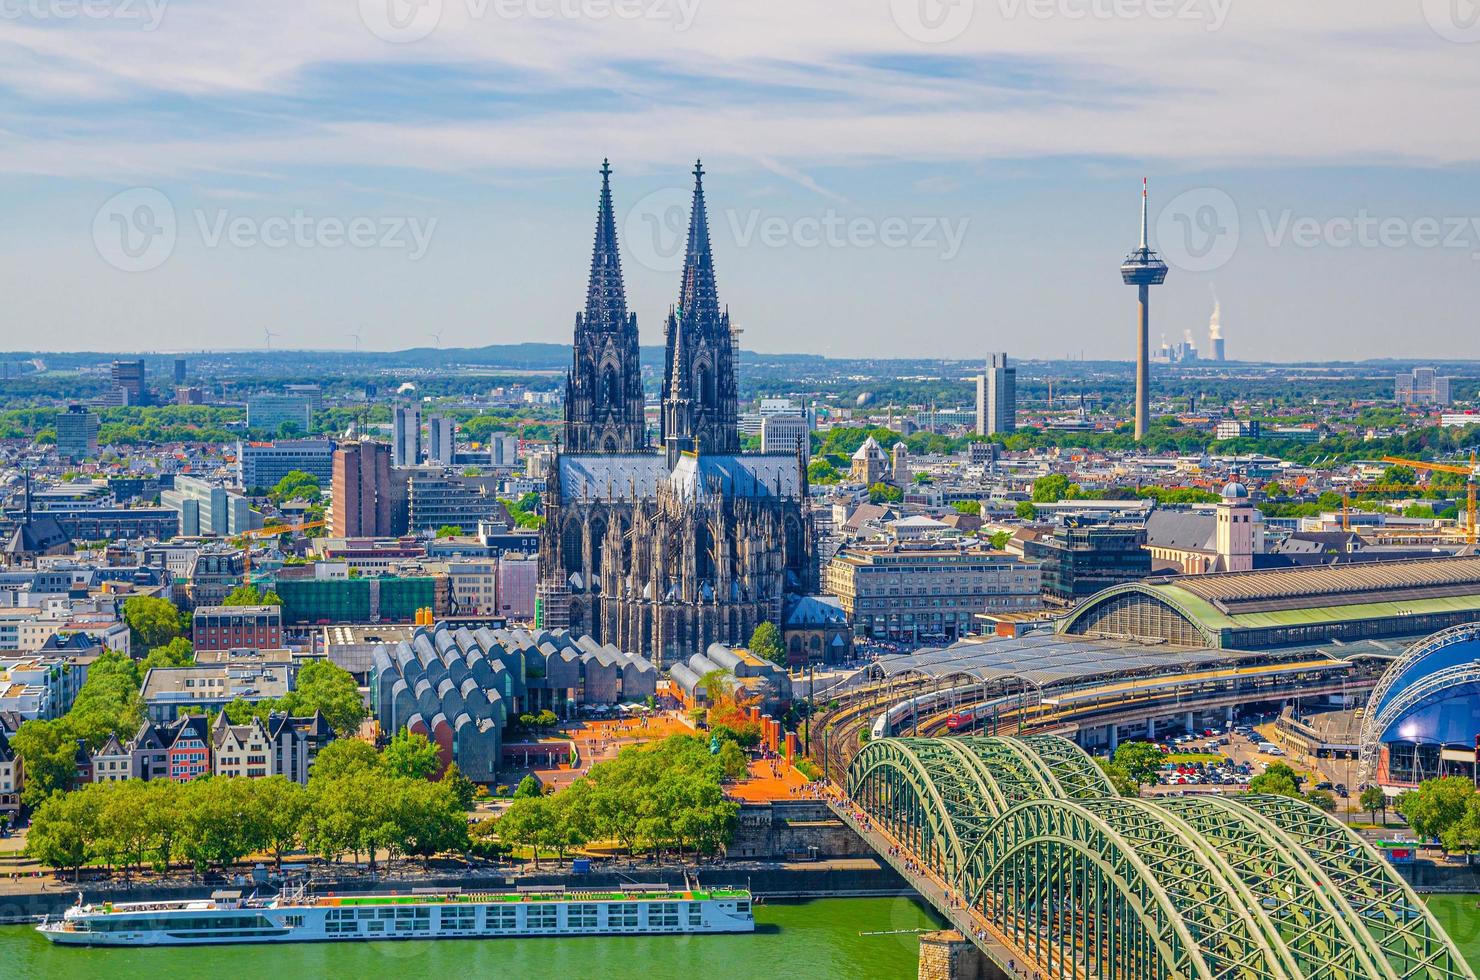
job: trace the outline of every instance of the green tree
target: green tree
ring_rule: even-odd
[[[1439,840],[1442,844],[1444,834],[1461,821],[1476,792],[1473,784],[1467,779],[1458,776],[1423,781],[1417,790],[1402,795],[1397,801],[1397,809],[1420,839],[1427,841]]]
[[[1257,794],[1285,796],[1298,799],[1302,797],[1299,787],[1300,781],[1298,776],[1292,768],[1284,763],[1277,762],[1272,764],[1262,773],[1250,780],[1248,792]]]
[[[782,666],[787,664],[787,654],[779,628],[772,621],[766,620],[758,624],[750,636],[749,649],[756,656]]]
[[[304,822],[312,806],[312,797],[307,788],[279,774],[254,781],[248,819],[255,824],[264,847],[273,853],[275,866],[281,870],[284,854],[298,847]]]
[[[46,866],[80,875],[80,867],[94,856],[95,847],[101,835],[100,819],[101,813],[100,798],[94,793],[59,793],[49,797],[35,810],[27,835],[26,854]]]
[[[190,666],[195,663],[194,649],[191,641],[182,636],[177,636],[164,645],[151,650],[139,665],[139,672],[141,676],[154,667],[179,667]]]
[[[268,494],[269,499],[278,506],[295,499],[302,499],[311,504],[318,503],[322,496],[322,490],[318,477],[300,470],[292,470],[287,473]]]
[[[451,525],[442,525],[435,533],[435,537],[439,540],[463,536],[464,530],[461,526]]]
[[[974,500],[963,500],[953,502],[952,506],[954,510],[963,515],[976,516],[980,516],[981,512],[981,505],[980,501]]]
[[[1120,764],[1101,758],[1096,758],[1096,763],[1110,780],[1117,794],[1123,797],[1139,797],[1140,786],[1127,770]]]
[[[397,798],[395,803],[396,849],[405,854],[422,858],[424,867],[432,856],[441,852],[466,850],[469,844],[466,811],[454,786],[446,782],[428,782],[424,780],[402,779],[396,781]]]
[[[135,596],[127,599],[123,607],[124,619],[130,630],[132,644],[139,654],[166,644],[181,634],[179,610],[169,601],[161,598],[145,596]]]
[[[1359,797],[1359,806],[1371,814],[1372,820],[1376,824],[1378,812],[1382,812],[1385,820],[1385,815],[1388,804],[1388,798],[1380,786],[1373,785],[1363,789]]]
[[[422,734],[403,730],[396,733],[381,754],[381,762],[386,771],[395,776],[425,780],[431,779],[441,771],[442,765],[437,748]]]
[[[1306,794],[1305,798],[1308,802],[1327,813],[1335,813],[1338,806],[1337,799],[1333,793],[1327,790],[1314,789]]]
[[[1062,474],[1049,474],[1036,480],[1032,488],[1032,503],[1052,503],[1062,501],[1069,493],[1069,480]]]
[[[518,800],[526,799],[542,795],[541,785],[536,777],[531,774],[523,777],[513,793],[513,799]]]
[[[878,481],[869,487],[869,501],[875,504],[900,502],[903,498],[903,491],[898,487]]]
[[[456,762],[452,762],[442,776],[442,782],[451,788],[458,802],[459,807],[464,811],[468,811],[474,808],[479,787],[461,771]]]
[[[237,587],[224,599],[222,604],[226,606],[243,606],[282,605],[282,600],[276,592],[271,590],[263,591],[251,584],[244,584]]]
[[[1024,500],[1017,503],[1015,507],[1015,513],[1018,519],[1027,522],[1035,521],[1037,517],[1037,509],[1032,502]]]
[[[825,458],[815,458],[808,465],[807,474],[810,482],[820,485],[830,485],[840,482],[841,476],[837,468]]]
[[[282,708],[295,715],[306,716],[320,710],[328,723],[340,736],[349,736],[356,732],[367,715],[366,707],[352,674],[330,661],[326,659],[310,661],[299,671],[295,689],[284,701]]]
[[[1157,746],[1148,742],[1138,741],[1122,742],[1114,753],[1113,762],[1124,770],[1138,786],[1154,783],[1166,757]]]
[[[372,744],[356,738],[340,738],[329,743],[317,754],[310,770],[310,782],[326,782],[338,779],[351,773],[377,767],[380,762],[379,754]]]

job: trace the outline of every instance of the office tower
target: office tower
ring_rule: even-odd
[[[59,413],[56,420],[57,442],[57,452],[60,457],[74,462],[96,456],[98,449],[99,416],[82,405],[73,404],[64,412]]]
[[[391,481],[390,477],[391,455],[390,447],[382,443],[362,441],[344,445],[334,453],[333,466],[332,509],[330,516],[331,535],[335,537],[372,537],[390,535],[392,523]]]
[[[1425,405],[1446,406],[1451,404],[1451,377],[1438,376],[1434,367],[1414,368],[1411,372],[1397,374],[1395,381],[1395,401],[1401,405]]]
[[[318,479],[321,489],[327,489],[332,482],[333,470],[334,443],[329,440],[279,440],[257,443],[238,441],[236,447],[238,484],[244,488],[270,490],[290,472],[297,471],[307,473]]]
[[[1147,183],[1143,178],[1143,190],[1141,216],[1141,237],[1139,247],[1127,256],[1121,267],[1124,284],[1138,286],[1139,320],[1136,368],[1135,421],[1135,438],[1139,440],[1145,437],[1149,424],[1149,287],[1164,283],[1169,268],[1158,254],[1149,248],[1148,239],[1149,193]]]
[[[247,426],[253,432],[270,436],[287,435],[307,435],[312,429],[312,422],[316,399],[304,394],[258,394],[247,398]]]
[[[183,385],[187,374],[187,361],[183,358],[176,358],[174,361],[173,374],[175,386]]]
[[[1008,358],[1005,353],[991,354],[985,371],[977,377],[976,431],[978,435],[990,435],[1016,431],[1016,369],[1008,366]]]
[[[762,453],[795,453],[800,451],[804,459],[810,459],[810,427],[805,416],[798,414],[772,414],[763,416],[760,431]]]
[[[443,416],[431,416],[428,420],[428,462],[449,466],[453,464],[455,453],[455,423],[452,418]]]
[[[123,405],[147,405],[147,394],[144,363],[142,359],[125,361],[113,361],[110,370],[110,376],[113,386],[123,392]]]
[[[411,406],[396,406],[393,411],[392,430],[392,465],[399,467],[408,467],[417,465],[421,460],[422,453],[421,440],[421,419],[419,407]]]

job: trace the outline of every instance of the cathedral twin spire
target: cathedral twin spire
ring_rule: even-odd
[[[734,369],[734,340],[727,311],[719,307],[702,180],[702,164],[696,164],[692,207],[678,306],[667,315],[661,422],[663,444],[672,463],[682,451],[730,455],[739,453],[738,393]],[[602,183],[585,316],[576,317],[575,359],[567,386],[565,448],[572,453],[635,452],[648,449],[643,414],[636,317],[627,312],[610,186],[610,166],[603,160]]]

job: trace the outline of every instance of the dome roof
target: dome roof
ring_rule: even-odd
[[[1231,480],[1222,488],[1221,495],[1225,500],[1244,499],[1249,498],[1249,492],[1246,486],[1236,480]]]

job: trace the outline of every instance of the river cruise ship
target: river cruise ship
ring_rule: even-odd
[[[153,946],[323,941],[691,933],[731,933],[755,931],[751,894],[745,890],[669,890],[648,886],[640,890],[569,892],[561,890],[488,893],[419,890],[406,894],[358,894],[311,896],[303,888],[272,897],[243,897],[239,891],[219,891],[208,900],[82,904],[82,897],[60,917],[46,919],[36,928],[54,944],[89,946]]]

